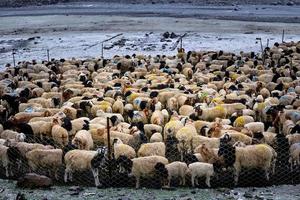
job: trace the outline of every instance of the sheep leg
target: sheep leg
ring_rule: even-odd
[[[92,171],[94,178],[96,187],[101,186],[101,184],[99,180],[99,173],[97,167],[96,169],[92,169]]]
[[[170,187],[171,178],[168,178],[168,187]]]
[[[6,167],[5,165],[6,177],[9,177],[9,169],[8,164]]]
[[[199,178],[197,177],[195,177],[195,184],[198,185],[199,185],[199,181],[198,183]]]
[[[195,187],[195,176],[193,174],[191,177],[191,181],[192,187]]]
[[[56,180],[59,180],[58,171],[58,169],[55,169],[54,175]]]
[[[210,182],[210,176],[208,176],[207,175],[206,180],[205,182],[208,187],[211,187]]]
[[[140,177],[136,177],[136,188],[137,190],[140,186]]]
[[[235,167],[234,172],[234,181],[235,187],[238,183],[239,176],[240,170],[240,168],[239,167]]]
[[[269,181],[269,169],[266,168],[265,171],[265,176],[267,181]]]
[[[186,182],[185,177],[184,175],[182,178],[182,185],[185,186]]]
[[[69,172],[65,171],[64,176],[64,182],[67,183],[68,181],[68,173]]]

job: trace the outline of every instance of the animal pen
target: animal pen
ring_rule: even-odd
[[[2,77],[1,83],[7,87],[1,95],[1,137],[0,152],[1,156],[0,175],[1,179],[18,179],[31,172],[51,178],[55,184],[106,187],[145,187],[150,188],[173,187],[199,187],[203,188],[234,187],[261,187],[284,184],[300,184],[299,149],[300,140],[299,123],[299,77],[300,43],[277,43],[273,48],[283,48],[282,54],[276,61],[270,48],[266,48],[262,54],[251,53],[238,56],[230,53],[218,52],[185,52],[181,47],[176,59],[157,56],[154,60],[152,66],[146,66],[147,57],[138,58],[138,56],[115,57],[115,62],[101,58],[96,60],[57,60],[45,61],[41,64],[35,62],[29,63],[19,63],[17,67],[8,66]],[[39,74],[43,79],[26,71],[31,66],[39,68],[47,72]],[[268,81],[261,77],[265,73],[274,73],[271,78],[272,86],[267,85]],[[296,77],[285,80],[284,73],[286,68],[291,68],[290,73]],[[248,61],[253,64],[253,71],[247,69],[243,66]],[[195,76],[206,70],[211,77],[206,80],[206,76]],[[249,82],[255,83],[254,89],[244,90]],[[20,80],[13,82],[13,75],[20,76]],[[179,109],[172,101],[182,102]],[[270,94],[263,94],[267,87]],[[292,82],[287,89],[283,87]],[[38,94],[42,87],[43,91]],[[38,80],[49,80],[44,82]]]

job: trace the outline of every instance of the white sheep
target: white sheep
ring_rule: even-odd
[[[188,168],[188,172],[187,173],[191,175],[191,183],[194,188],[196,183],[197,186],[198,184],[198,178],[201,177],[206,177],[206,181],[205,182],[208,187],[211,187],[210,182],[211,177],[214,175],[214,169],[212,164],[200,162],[197,162],[189,164]]]
[[[140,157],[153,156],[155,156],[153,155],[165,157],[166,147],[164,143],[162,142],[153,142],[155,143],[150,143],[142,144],[137,153],[139,158]]]
[[[5,139],[12,139],[18,142],[24,142],[25,138],[26,140],[26,135],[23,133],[19,133],[15,131],[10,130],[6,129],[8,130],[4,130],[0,135],[0,138]]]
[[[73,172],[76,171],[81,171],[90,170],[92,171],[95,182],[96,187],[101,186],[101,184],[99,180],[99,173],[98,169],[104,164],[104,159],[107,155],[107,151],[102,149],[99,151],[75,150],[71,150],[65,154],[64,159],[66,167],[64,177],[64,181],[68,183],[68,180],[72,181],[73,179]],[[95,162],[97,161],[102,161],[100,162]]]
[[[60,126],[56,120],[55,121],[54,119],[52,128],[51,133],[52,137],[55,143],[61,147],[62,147],[68,144],[69,138],[69,137],[68,133],[66,129]]]
[[[76,145],[79,149],[84,150],[89,150],[93,149],[94,145],[91,133],[89,131],[83,130],[79,130],[81,131],[78,131],[72,141],[72,144]]]
[[[114,155],[115,159],[117,159],[121,156],[125,156],[130,159],[132,159],[136,157],[136,153],[134,149],[131,146],[124,144],[123,143],[119,138],[115,138],[117,139],[114,139],[113,146]]]
[[[179,178],[180,182],[179,186],[180,185],[184,186],[185,184],[185,176],[187,172],[188,168],[187,164],[183,162],[176,161],[169,164],[165,165],[165,167],[168,171],[168,187],[170,187],[171,179],[174,178]]]
[[[293,170],[293,166],[295,165],[299,166],[300,164],[300,143],[295,143],[291,145],[289,151],[290,149],[290,157],[289,161],[291,165],[291,170]]]
[[[259,122],[251,122],[249,123],[244,125],[245,128],[249,130],[253,133],[264,132],[265,127],[264,124],[265,123]]]
[[[168,164],[168,160],[164,157],[158,156],[148,156],[146,157],[140,157],[132,159],[132,164],[131,175],[135,177],[136,179],[136,188],[139,188],[140,186],[140,178],[143,177],[150,177],[154,175],[155,173],[155,168],[156,164],[161,163],[165,165]]]
[[[155,133],[151,136],[150,141],[151,143],[158,142],[163,142],[162,134],[158,132]]]

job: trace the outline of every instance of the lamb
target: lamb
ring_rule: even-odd
[[[81,130],[77,132],[73,140],[72,139],[72,144],[78,147],[79,149],[84,150],[89,150],[93,149],[94,145],[91,133],[89,131],[83,130]]]
[[[107,157],[107,149],[103,147],[97,151],[79,150],[72,150],[66,153],[64,157],[64,161],[66,166],[64,177],[64,181],[68,183],[68,180],[72,181],[73,180],[73,176],[72,175],[74,171],[78,171],[91,170],[93,174],[95,182],[96,187],[98,187],[102,185],[99,180],[99,173],[98,169],[102,167],[105,163],[105,161]]]
[[[36,169],[42,168],[50,171],[54,171],[54,176],[58,181],[58,173],[59,169],[63,166],[63,151],[60,149],[35,149],[26,153],[26,157],[28,162],[29,167],[34,171],[38,170]]]
[[[187,164],[183,162],[176,161],[169,164],[165,165],[166,170],[167,168],[168,174],[168,187],[170,187],[171,179],[174,178],[179,178],[180,182],[180,184],[178,185],[184,186],[185,184],[185,176],[188,170],[188,168]]]
[[[165,157],[166,147],[164,143],[162,142],[153,142],[155,143],[150,143],[142,144],[140,148],[137,153],[139,158],[140,157],[153,156],[155,156],[153,155]]]
[[[202,177],[206,177],[206,181],[205,182],[208,187],[211,187],[210,182],[211,177],[214,175],[214,171],[213,164],[206,163],[200,162],[196,162],[188,165],[188,169],[187,173],[191,175],[191,183],[194,188],[196,183],[198,186],[198,179],[196,178]]]

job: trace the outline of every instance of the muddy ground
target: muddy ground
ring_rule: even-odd
[[[56,186],[46,190],[41,190],[19,189],[15,187],[15,181],[0,179],[0,200],[15,200],[18,193],[24,194],[28,200],[52,200],[68,198],[73,200],[80,199],[92,199],[135,200],[143,199],[144,200],[153,200],[157,199],[170,200],[223,200],[241,200],[245,199],[268,200],[295,200],[300,199],[300,190],[299,186],[285,185],[273,187],[259,188],[237,188],[233,189],[225,188],[214,189],[188,188],[177,188],[173,190],[159,189],[149,189],[143,188],[138,190],[130,188],[111,188],[99,189],[92,187],[86,187]]]

